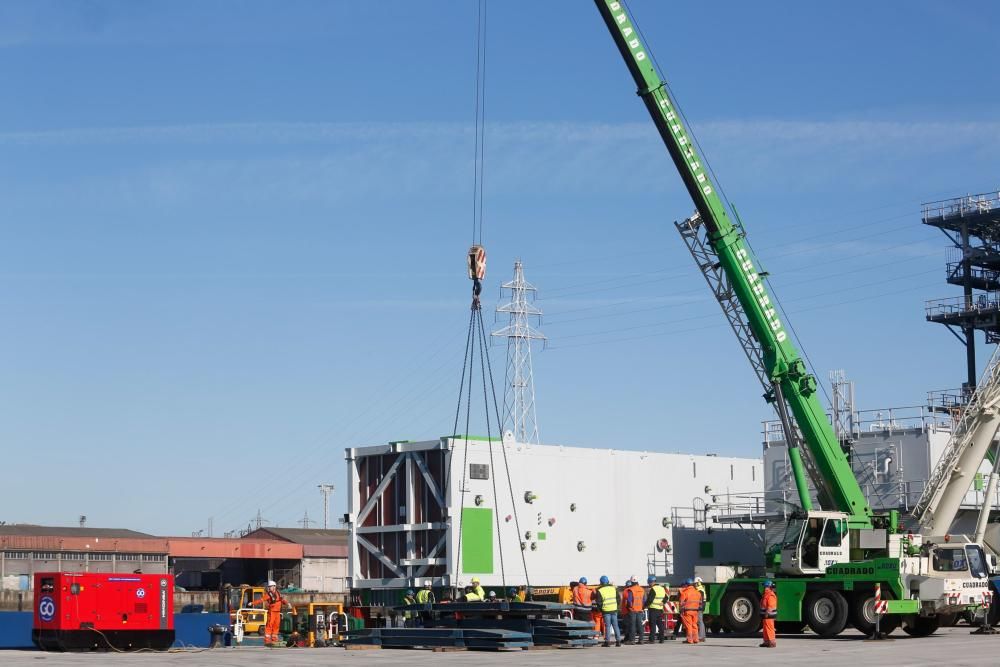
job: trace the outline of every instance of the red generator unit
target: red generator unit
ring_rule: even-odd
[[[107,650],[168,649],[175,640],[173,598],[174,580],[172,575],[50,572],[34,574],[34,620],[31,639],[41,650]]]

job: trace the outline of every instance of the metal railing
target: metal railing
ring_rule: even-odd
[[[970,268],[969,275],[973,280],[977,280],[985,282],[995,282],[1000,281],[1000,271],[974,266]],[[950,262],[946,264],[946,278],[958,280],[964,276],[963,266],[963,262]]]
[[[930,219],[941,219],[953,217],[963,217],[971,215],[977,215],[1000,209],[1000,192],[990,192],[925,203],[922,206],[922,218],[925,223]]]
[[[939,390],[929,391],[927,403],[929,408],[936,411],[952,411],[961,410],[968,401],[970,392],[960,389],[947,389],[945,390]]]
[[[930,431],[948,430],[952,424],[950,414],[942,413],[933,403],[925,406],[906,406],[894,408],[854,411],[851,436],[855,439],[863,433],[875,432],[891,434],[897,432],[913,430]],[[769,420],[762,423],[763,442],[767,444],[785,442],[780,420]],[[937,400],[944,400],[943,391],[941,396],[936,396]]]
[[[925,315],[929,317],[956,315],[994,310],[1000,310],[1000,291],[990,291],[976,294],[969,298],[960,296],[928,300],[925,306]]]

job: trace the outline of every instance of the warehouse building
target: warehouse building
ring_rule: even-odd
[[[346,531],[322,531],[276,528],[263,529],[239,538],[161,537],[125,529],[78,527],[57,527],[17,524],[0,526],[0,590],[30,591],[35,571],[57,571],[174,574],[176,586],[189,591],[217,591],[222,585],[258,584],[273,578],[282,585],[310,592],[343,592],[347,566]]]
[[[296,585],[308,592],[341,593],[346,592],[346,585],[348,557],[348,536],[346,530],[336,529],[288,528],[268,527],[255,530],[246,535],[244,539],[273,540],[294,544],[301,547],[302,553],[294,571],[287,574],[289,581],[296,581]]]
[[[78,527],[55,527],[17,524],[0,526],[0,587],[4,590],[30,590],[34,572],[47,571],[76,571],[133,573],[138,570],[151,574],[168,573],[169,540],[130,530]]]

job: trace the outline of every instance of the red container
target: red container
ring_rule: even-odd
[[[33,642],[43,650],[105,650],[168,649],[174,641],[173,604],[174,576],[163,574],[132,574],[51,572],[34,574],[34,621],[32,633]]]

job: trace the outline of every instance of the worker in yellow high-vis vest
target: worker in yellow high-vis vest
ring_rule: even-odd
[[[644,605],[648,613],[649,629],[648,643],[653,643],[658,634],[658,642],[663,643],[666,630],[664,611],[664,605],[667,595],[667,589],[656,581],[656,577],[651,575],[647,578],[648,588],[645,596]]]
[[[601,576],[600,585],[595,592],[598,607],[602,613],[604,621],[605,633],[604,647],[609,647],[611,630],[613,627],[615,634],[615,647],[621,647],[621,632],[618,619],[618,613],[620,601],[616,587],[611,584],[608,576]]]

